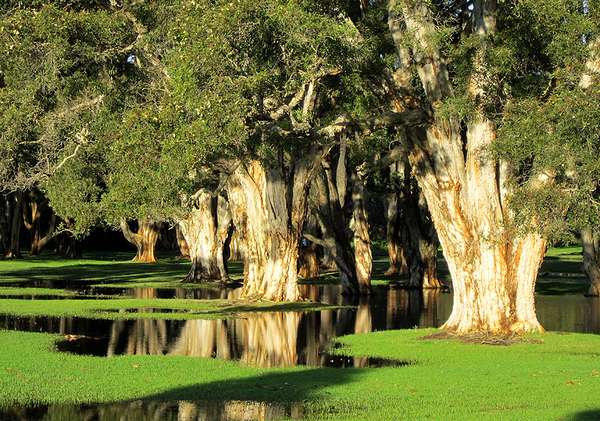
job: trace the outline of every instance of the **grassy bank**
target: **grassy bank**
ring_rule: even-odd
[[[71,299],[49,300],[13,299],[0,299],[0,314],[19,316],[40,316],[63,317],[75,316],[88,318],[113,320],[148,319],[184,320],[189,319],[227,318],[240,313],[255,311],[309,311],[336,307],[310,302],[286,303],[256,302],[240,302],[214,299],[208,300],[176,299],[142,299],[116,298],[100,300],[79,300]]]
[[[521,343],[506,347],[463,343],[447,340],[422,340],[431,330],[409,330],[380,332],[341,338],[345,352],[363,356],[370,355],[413,361],[413,365],[396,368],[358,369],[307,368],[275,369],[258,369],[227,361],[186,357],[146,356],[128,356],[101,358],[70,355],[53,352],[55,335],[0,331],[0,371],[0,406],[7,407],[15,404],[52,403],[114,402],[135,399],[168,400],[226,400],[267,402],[303,402],[305,414],[309,419],[387,420],[410,419],[501,419],[505,420],[594,419],[600,414],[600,404],[597,400],[600,384],[600,336],[546,334],[535,338],[536,343]]]

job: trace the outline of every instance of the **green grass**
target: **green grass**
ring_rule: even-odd
[[[77,300],[73,299],[53,300],[7,299],[0,299],[0,314],[19,316],[41,316],[64,317],[74,316],[98,319],[119,320],[142,319],[155,319],[178,320],[209,318],[224,318],[233,316],[240,313],[256,311],[309,311],[339,307],[310,302],[285,303],[232,301],[211,299],[210,300],[174,299],[145,299],[116,298],[101,300]],[[181,312],[170,312],[174,310],[181,310]]]
[[[535,337],[543,343],[522,343],[506,347],[463,343],[446,340],[421,340],[431,329],[381,332],[340,338],[344,351],[361,356],[370,355],[414,361],[412,366],[397,368],[359,369],[342,369],[298,367],[287,369],[261,369],[221,360],[166,356],[124,356],[104,358],[71,355],[53,352],[54,342],[60,337],[44,334],[0,331],[0,406],[6,407],[17,404],[54,403],[118,402],[134,399],[159,400],[226,400],[276,402],[304,401],[307,419],[364,420],[432,419],[439,420],[470,420],[491,419],[514,420],[586,419],[584,415],[597,416],[600,405],[596,400],[600,389],[600,336],[547,334]]]
[[[20,287],[4,287],[0,286],[0,296],[25,296],[40,297],[44,296],[67,297],[73,297],[78,295],[76,292],[62,289],[46,288]]]

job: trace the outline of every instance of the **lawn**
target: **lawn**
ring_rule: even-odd
[[[507,420],[600,420],[600,335],[549,333],[527,337],[525,341],[506,346],[422,338],[436,332],[430,328],[369,333],[338,338],[340,346],[333,351],[358,356],[384,357],[410,362],[409,366],[397,367],[340,369],[299,367],[270,369],[250,367],[234,361],[180,356],[122,356],[103,358],[55,352],[55,343],[65,337],[55,335],[0,330],[0,407],[10,410],[16,406],[42,404],[119,403],[122,411],[140,407],[128,401],[160,402],[207,401],[215,402],[240,401],[298,407],[306,419],[365,420],[431,419],[440,420],[500,419]],[[21,316],[74,316],[105,319],[173,319],[228,318],[254,311],[307,311],[325,308],[319,304],[308,302],[291,304],[214,300],[140,298],[106,296],[85,300],[72,287],[96,285],[126,287],[197,287],[180,283],[190,263],[170,257],[152,265],[132,263],[119,254],[116,261],[101,255],[87,255],[84,259],[68,261],[45,256],[15,261],[0,261],[0,297],[0,313]],[[538,291],[546,294],[583,293],[587,286],[580,271],[580,248],[549,249],[538,283]],[[386,270],[386,261],[378,258],[375,262],[375,284],[393,281],[380,275]],[[57,408],[60,414],[76,414],[80,407]],[[241,276],[241,266],[236,262],[231,266],[233,278]],[[333,276],[329,273],[322,280],[332,282]],[[59,299],[25,299],[26,296]],[[442,275],[446,268],[440,260]]]
[[[167,401],[196,400],[227,400],[275,403],[301,402],[305,416],[309,419],[363,420],[433,419],[440,420],[499,419],[507,420],[594,419],[600,414],[600,336],[578,334],[547,334],[531,337],[531,342],[502,346],[462,343],[455,340],[423,340],[433,330],[406,330],[372,333],[341,338],[343,352],[363,356],[369,355],[412,361],[410,366],[394,368],[344,369],[320,368],[259,369],[224,360],[166,356],[123,356],[108,358],[89,357],[57,353],[53,349],[57,336],[45,334],[0,331],[0,371],[0,406],[61,403],[116,402],[137,399]]]

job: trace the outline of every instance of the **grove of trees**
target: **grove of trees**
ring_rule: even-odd
[[[453,310],[443,329],[459,334],[478,332],[500,334],[542,331],[535,312],[535,283],[548,244],[579,241],[583,246],[583,267],[590,280],[590,295],[600,295],[600,3],[584,0],[176,0],[167,2],[130,0],[5,0],[0,6],[0,243],[5,258],[19,258],[26,238],[32,255],[51,243],[62,256],[77,257],[79,241],[99,226],[121,229],[125,238],[137,248],[136,261],[153,263],[159,236],[170,230],[183,255],[191,257],[187,282],[228,281],[228,256],[244,260],[243,297],[276,301],[299,301],[298,277],[316,277],[322,268],[337,270],[344,294],[370,294],[373,265],[372,241],[378,236],[386,238],[389,260],[388,276],[407,275],[409,288],[441,288],[436,258],[440,246],[451,276]]]

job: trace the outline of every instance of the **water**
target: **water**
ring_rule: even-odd
[[[57,351],[110,358],[119,355],[177,355],[232,360],[258,367],[288,367],[298,365],[347,369],[376,369],[380,367],[401,367],[411,362],[339,355],[328,352],[335,344],[336,337],[389,329],[404,329],[418,327],[438,327],[446,320],[452,308],[452,294],[438,291],[408,291],[389,286],[376,287],[372,296],[353,301],[340,295],[337,286],[302,286],[302,293],[308,299],[329,304],[355,306],[311,312],[251,312],[238,314],[235,318],[211,320],[137,320],[115,321],[65,317],[19,317],[0,315],[0,329],[56,333],[65,336],[57,345]],[[17,407],[0,413],[0,419],[96,419],[100,420],[119,419],[148,419],[265,420],[302,417],[305,411],[302,402],[287,403],[235,401],[179,402],[137,401],[106,405]],[[536,298],[539,320],[546,329],[553,331],[600,333],[600,299],[573,295],[541,295]],[[144,289],[114,289],[110,292],[142,298],[172,297],[204,299],[237,299],[239,289]],[[152,308],[138,309],[150,313]]]
[[[6,410],[0,410],[0,421],[31,420],[49,420],[64,421],[68,420],[127,421],[186,421],[190,420],[225,421],[278,420],[283,418],[302,419],[304,414],[303,404],[298,402],[288,403],[280,403],[232,400],[228,401],[137,401],[113,404],[99,405],[59,405],[28,407],[16,407]]]

